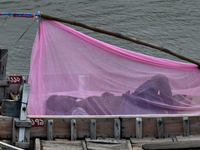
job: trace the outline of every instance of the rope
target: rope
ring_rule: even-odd
[[[0,64],[3,60],[8,54],[8,52],[1,58],[0,62]]]
[[[36,19],[32,22],[32,23],[24,32],[15,43],[10,49],[11,50],[19,41],[25,34],[33,24],[34,23]],[[0,62],[0,64],[3,60],[8,54],[8,52],[1,58]]]
[[[35,18],[34,21],[32,23],[24,32],[15,43],[10,49],[11,50],[19,41],[25,34],[33,24],[36,20]]]
[[[11,50],[19,41],[25,34],[30,28],[36,20],[36,18],[32,23],[24,32],[15,43],[10,49]],[[8,54],[8,52],[1,58],[0,62],[0,64],[3,60]]]

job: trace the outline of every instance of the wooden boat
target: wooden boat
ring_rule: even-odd
[[[199,136],[200,130],[200,114],[179,114],[173,115],[169,114],[161,115],[116,115],[92,116],[94,115],[86,116],[35,116],[27,115],[26,106],[28,99],[29,86],[28,84],[28,75],[16,74],[18,75],[6,75],[7,50],[0,50],[1,70],[2,75],[0,79],[0,92],[1,102],[5,103],[1,107],[0,126],[1,130],[0,135],[1,142],[0,143],[0,147],[6,149],[33,149],[37,150],[56,149],[132,149],[185,149],[191,148],[196,149],[200,148]],[[17,96],[20,90],[20,86],[23,86],[22,99],[21,106],[19,110],[20,114],[19,116],[13,116],[13,109],[10,104],[5,107],[6,103],[15,103],[15,100],[6,101],[2,102],[3,99],[14,99],[12,95]],[[196,64],[199,65],[198,61]]]
[[[190,146],[192,145],[184,145],[185,141],[190,141],[190,143],[194,143],[193,148],[199,147],[199,142],[192,142],[199,140],[200,126],[200,115],[179,115],[181,114],[173,115],[145,115],[105,116],[39,116],[31,116],[27,115],[25,120],[20,120],[19,117],[9,117],[13,115],[12,108],[4,108],[0,109],[3,116],[0,116],[0,125],[1,129],[0,136],[1,141],[23,148],[36,149],[56,149],[54,148],[67,149],[97,149],[101,147],[105,149],[142,149],[142,144],[147,150],[150,146],[146,143],[153,143],[155,148],[156,144],[170,142],[168,145],[178,144],[181,148]],[[11,92],[15,95],[19,94],[20,85],[27,85],[28,75],[6,75],[6,63],[7,57],[4,56],[8,50],[0,50],[0,56],[5,59],[1,64],[1,71],[3,75],[0,81],[1,96],[5,99],[11,99],[9,93]],[[25,137],[23,142],[18,142],[20,134],[19,131],[20,127],[25,129]],[[21,108],[21,112],[26,112],[26,105]],[[11,103],[16,101],[14,99]],[[7,105],[11,107],[11,104]],[[0,146],[2,146],[1,142]]]

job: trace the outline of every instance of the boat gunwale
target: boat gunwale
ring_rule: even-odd
[[[147,114],[149,115],[146,114],[142,115],[28,115],[27,118],[50,118],[54,119],[58,118],[75,119],[90,119],[97,118],[99,119],[104,118],[108,119],[109,118],[125,118],[123,119],[128,118],[172,118],[189,117],[200,117],[200,114]]]

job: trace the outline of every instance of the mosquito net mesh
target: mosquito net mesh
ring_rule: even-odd
[[[33,47],[31,61],[31,67],[29,79],[30,89],[28,107],[28,114],[35,115],[108,115],[153,114],[199,113],[200,107],[200,72],[196,65],[152,57],[127,50],[99,41],[54,21],[41,20],[40,24],[40,28],[37,33]]]

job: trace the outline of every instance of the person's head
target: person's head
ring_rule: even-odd
[[[165,75],[159,74],[154,75],[151,79],[150,79],[153,83],[155,86],[156,87],[160,87],[166,84],[168,84],[168,79]]]

